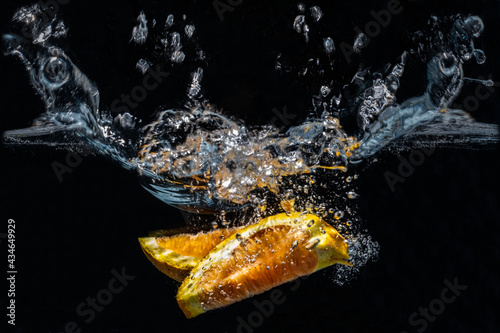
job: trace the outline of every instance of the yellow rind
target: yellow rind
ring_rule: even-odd
[[[139,238],[139,242],[143,251],[147,257],[154,265],[157,268],[163,273],[175,280],[181,282],[189,273],[191,269],[195,267],[201,258],[180,255],[169,249],[166,249],[159,246],[156,241],[156,237],[145,237]]]
[[[291,226],[295,232],[301,231],[305,231],[309,233],[309,239],[306,246],[307,250],[314,251],[318,258],[318,262],[314,270],[308,273],[309,274],[337,263],[351,265],[345,260],[349,259],[347,244],[342,236],[331,226],[316,215],[299,213],[282,213],[265,218],[258,223],[248,226],[220,243],[205,256],[196,266],[186,278],[179,289],[176,297],[179,305],[187,318],[192,318],[207,311],[207,304],[201,304],[199,297],[204,291],[200,284],[203,278],[204,269],[217,262],[222,261],[230,256],[233,250],[244,240],[260,230],[277,226]],[[260,291],[262,292],[271,289],[273,285],[268,289]],[[232,303],[239,301],[241,299],[236,299]]]

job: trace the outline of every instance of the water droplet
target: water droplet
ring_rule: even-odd
[[[58,87],[65,83],[69,77],[68,66],[66,62],[62,58],[58,57],[51,57],[45,64],[43,68],[43,77],[46,82],[49,86],[53,88]]]
[[[293,26],[294,28],[297,33],[302,33],[302,28],[305,22],[305,16],[303,15],[297,15],[294,21]]]
[[[241,234],[240,233],[236,233],[236,235],[235,236],[238,241],[242,241],[242,239],[243,239]]]
[[[316,6],[314,6],[310,8],[311,15],[316,22],[317,22],[322,18],[323,14],[323,13],[320,7]]]
[[[315,239],[310,240],[306,246],[306,249],[310,250],[316,247],[321,241],[319,238],[315,238]]]
[[[187,37],[187,38],[191,38],[193,35],[195,30],[195,26],[193,25],[186,25],[184,30]]]
[[[171,28],[174,22],[174,17],[171,13],[167,18],[165,24],[165,29],[169,30],[170,26]]]
[[[323,44],[324,48],[326,53],[331,53],[335,51],[335,47],[333,39],[329,37],[328,37],[324,39]]]
[[[481,50],[479,49],[475,49],[474,52],[474,56],[478,64],[484,64],[486,61],[486,57],[485,53]]]
[[[369,40],[367,36],[363,33],[361,31],[356,37],[353,47],[354,52],[359,53],[361,52],[361,49],[365,48],[368,44]]]
[[[326,86],[321,86],[320,91],[322,96],[325,97],[329,95],[331,91],[330,87]]]
[[[185,57],[185,56],[184,52],[177,50],[173,52],[171,57],[171,61],[175,63],[182,63],[184,61]]]
[[[307,225],[308,228],[309,226],[309,228],[313,226],[315,222],[314,220],[310,220]]]
[[[212,221],[211,224],[213,229],[217,229],[218,227],[218,223],[216,221]]]
[[[150,67],[152,65],[147,60],[143,59],[139,59],[136,64],[136,69],[137,69],[144,75]]]
[[[132,36],[132,40],[137,44],[144,44],[147,38],[148,34],[148,30],[146,16],[142,10],[137,18],[138,25],[133,27]]]
[[[337,220],[341,219],[344,215],[344,212],[342,211],[338,211],[334,214],[334,218]]]
[[[354,199],[358,197],[358,194],[357,193],[353,191],[349,191],[347,194],[349,199]]]
[[[293,242],[291,248],[294,249],[298,246],[298,241],[296,240],[294,241]]]
[[[177,32],[173,32],[171,35],[171,45],[174,50],[180,50],[182,47],[180,40],[180,34]]]
[[[345,178],[345,181],[348,183],[352,182],[353,177],[349,176]]]
[[[301,11],[301,13],[305,12],[305,8],[306,8],[304,4],[303,3],[299,3],[298,2],[297,7],[300,13]]]

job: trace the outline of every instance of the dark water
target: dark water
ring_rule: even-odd
[[[499,162],[496,150],[454,150],[439,148],[424,157],[425,161],[400,182],[393,182],[394,193],[387,181],[388,172],[397,175],[401,160],[410,160],[418,154],[409,150],[393,154],[386,152],[368,167],[361,167],[362,176],[358,181],[360,225],[380,244],[379,261],[365,265],[347,287],[333,283],[335,270],[313,275],[303,282],[280,287],[287,299],[267,317],[259,315],[254,301],[261,303],[270,299],[270,292],[190,321],[185,320],[174,299],[176,285],[154,269],[142,255],[136,238],[154,229],[184,225],[184,219],[181,213],[148,195],[137,183],[135,177],[104,159],[93,155],[82,156],[82,160],[59,149],[3,148],[2,211],[17,224],[18,265],[17,328],[21,331],[64,331],[65,324],[74,320],[84,332],[163,330],[176,331],[237,331],[242,319],[255,325],[254,331],[405,331],[412,332],[424,326],[409,324],[408,317],[440,296],[447,279],[469,287],[428,324],[427,331],[496,331],[495,308],[488,300],[498,296],[496,264],[499,258],[496,225],[498,219],[498,196],[495,184]],[[218,106],[254,125],[273,121],[275,108],[297,116],[289,121],[294,126],[304,119],[317,80],[313,77],[284,79],[268,68],[274,68],[278,49],[295,55],[289,66],[298,66],[306,56],[296,49],[303,37],[288,30],[298,11],[296,5],[240,3],[220,21],[212,3],[194,3],[181,5],[152,3],[95,5],[71,3],[63,7],[64,20],[69,28],[67,53],[84,73],[98,83],[102,99],[107,105],[142,80],[134,62],[152,52],[131,46],[128,39],[140,9],[162,17],[185,13],[196,27],[196,36],[208,56],[209,65],[204,74],[205,95]],[[395,61],[406,46],[405,29],[416,30],[433,14],[448,15],[458,12],[480,15],[485,24],[484,36],[475,42],[489,57],[484,65],[466,64],[466,76],[477,78],[498,73],[497,17],[500,11],[496,2],[464,5],[442,3],[436,8],[414,2],[403,5],[405,10],[392,18],[389,26],[372,41],[362,56],[365,62],[376,68]],[[4,108],[2,130],[27,127],[44,108],[30,87],[22,66],[10,57],[2,59],[3,82]],[[362,27],[374,18],[368,13],[386,8],[386,3],[330,5],[317,2],[324,14],[322,28],[337,42],[352,43],[355,25]],[[82,316],[77,311],[78,305],[107,287],[113,275],[111,269],[123,269],[135,278],[90,320],[89,312]],[[163,103],[177,103],[179,95],[185,95],[188,82],[169,82],[161,89],[152,91],[137,110],[153,110]],[[398,95],[402,101],[425,91],[425,66],[417,63],[405,71],[411,80],[404,81]],[[498,123],[498,100],[494,94],[482,100],[478,110],[470,110],[475,118],[486,123]],[[356,60],[350,64],[344,59],[340,71],[333,73],[335,81],[344,82],[358,70]],[[457,104],[476,96],[477,84],[466,84]],[[53,169],[54,161],[71,166],[60,182]],[[9,31],[8,21],[18,4],[3,13],[4,31]],[[183,67],[172,70],[172,75],[182,74]],[[310,45],[316,36],[311,32]]]

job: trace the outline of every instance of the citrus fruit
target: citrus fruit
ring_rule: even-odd
[[[297,213],[283,213],[265,218],[258,223],[241,229],[214,247],[192,270],[183,282],[177,294],[177,302],[188,319],[210,310],[228,305],[268,290],[279,285],[337,263],[352,265],[345,260],[349,258],[347,245],[343,237],[331,226],[316,215]]]
[[[218,244],[228,237],[243,227],[238,228],[222,229],[215,229],[210,231],[196,233],[198,234],[184,233],[169,235],[169,231],[156,231],[152,233],[155,236],[138,238],[143,251],[149,260],[162,272],[168,276],[178,281],[182,281],[188,274],[191,269],[194,268],[203,257]]]

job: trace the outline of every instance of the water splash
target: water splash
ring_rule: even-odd
[[[137,173],[145,189],[166,203],[184,210],[199,213],[219,213],[222,226],[227,226],[226,211],[247,209],[251,211],[251,221],[274,212],[272,202],[294,201],[296,210],[317,214],[331,222],[339,231],[349,234],[356,268],[377,254],[378,245],[358,229],[359,222],[355,212],[356,189],[353,181],[358,176],[346,173],[352,164],[365,160],[387,147],[397,145],[401,150],[411,145],[442,144],[464,146],[488,144],[499,140],[498,129],[492,125],[476,123],[462,111],[448,109],[464,85],[463,62],[473,58],[480,64],[485,62],[484,52],[474,48],[473,39],[478,37],[483,29],[482,21],[476,16],[457,16],[443,19],[450,28],[442,28],[443,24],[438,18],[431,18],[428,31],[414,33],[415,48],[402,53],[398,60],[380,73],[361,68],[348,83],[323,82],[318,95],[312,98],[316,116],[311,116],[301,124],[290,128],[284,133],[271,124],[251,128],[238,120],[223,114],[204,99],[202,85],[203,67],[194,68],[187,88],[186,108],[161,110],[151,124],[139,127],[140,121],[129,113],[114,115],[100,103],[98,88],[54,42],[66,35],[67,29],[62,21],[55,18],[48,22],[41,20],[42,12],[38,5],[21,8],[14,16],[14,21],[29,27],[28,34],[12,33],[3,36],[7,54],[17,56],[25,65],[35,89],[45,103],[45,112],[35,120],[32,127],[4,132],[4,140],[9,144],[39,142],[55,145],[65,141],[81,144]],[[172,65],[182,64],[187,56],[203,61],[204,53],[199,49],[195,55],[183,53],[183,43],[190,41],[196,32],[195,25],[183,23],[170,15],[160,24],[147,22],[145,13],[141,12],[133,29],[131,41],[141,47],[151,40],[158,51],[137,60],[137,69],[144,74],[161,58],[170,60]],[[428,85],[425,93],[398,103],[396,96],[408,57],[417,57],[427,62]],[[304,4],[298,4],[299,15],[291,22],[290,30],[302,34],[309,43],[309,14],[312,24],[328,19],[319,7],[311,7],[308,13]],[[332,58],[336,52],[333,38],[323,36],[319,48],[325,50],[327,63],[323,66],[319,58],[313,59],[300,71],[324,73],[326,68],[333,69]],[[342,126],[342,114],[354,115],[359,128],[349,133]],[[360,53],[364,46],[363,36],[358,35],[353,48]],[[283,70],[282,62],[277,62],[276,69]],[[357,92],[353,95],[346,92],[354,87]]]

